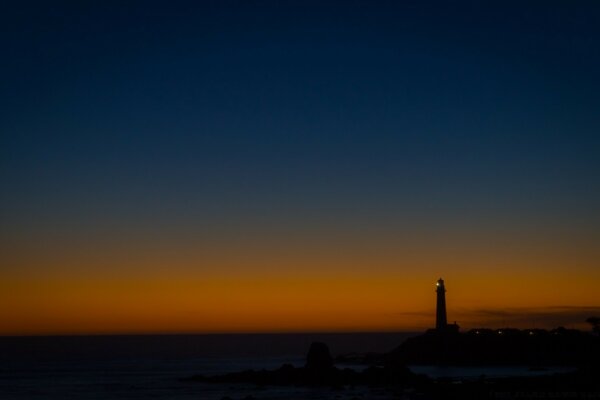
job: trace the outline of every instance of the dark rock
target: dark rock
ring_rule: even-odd
[[[306,363],[305,367],[310,370],[325,370],[330,369],[333,365],[333,359],[331,355],[328,347],[326,344],[319,342],[313,342],[310,347],[309,351],[307,355]]]
[[[219,383],[252,383],[261,386],[268,385],[327,386],[341,391],[345,386],[364,385],[387,386],[387,385],[402,386],[422,382],[421,378],[409,371],[405,366],[370,367],[361,373],[351,369],[340,369],[335,367],[327,345],[320,343],[313,343],[307,355],[306,366],[301,368],[296,368],[292,365],[284,364],[278,369],[269,371],[265,370],[258,371],[252,370],[241,371],[218,376],[206,377],[199,375],[185,379],[191,381]]]

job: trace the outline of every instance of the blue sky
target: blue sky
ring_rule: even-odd
[[[341,227],[355,221],[377,228],[389,224],[410,228],[512,225],[548,223],[596,236],[600,186],[599,127],[600,7],[594,2],[418,2],[155,2],[23,3],[2,6],[2,107],[0,153],[3,195],[0,201],[5,232],[23,232],[21,241],[50,227],[66,225],[75,237],[79,227],[110,221],[123,229],[142,230],[155,223],[174,231],[207,223],[211,226],[269,224],[318,230],[329,224]]]

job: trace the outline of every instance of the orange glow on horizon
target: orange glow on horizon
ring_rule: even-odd
[[[3,279],[0,289],[0,334],[168,333],[334,331],[384,331],[421,330],[433,326],[436,276],[427,271],[406,277],[396,274],[351,273],[340,275],[328,273],[298,275],[288,274],[220,276],[188,275],[186,279],[176,279],[170,275],[124,276],[109,278],[102,276],[74,277],[70,276],[10,277]],[[457,320],[463,328],[486,324],[481,315],[472,315],[465,311],[483,309],[499,310],[552,305],[588,306],[599,303],[593,280],[574,279],[567,274],[554,274],[544,279],[533,273],[509,274],[464,272],[445,277],[448,287],[447,297],[449,320]],[[564,292],[557,303],[556,288],[560,285]]]
[[[555,325],[580,326],[600,302],[600,273],[596,261],[600,255],[591,235],[570,235],[559,229],[536,232],[477,228],[438,232],[433,227],[402,231],[318,230],[318,237],[311,229],[263,230],[258,235],[247,227],[233,234],[217,233],[200,237],[189,232],[171,236],[155,230],[94,233],[89,235],[6,235],[0,246],[4,268],[0,273],[0,334],[54,334],[87,333],[347,331],[422,330],[434,326],[435,283],[441,275],[446,281],[448,320],[455,321],[464,329],[477,326],[519,326],[550,327]]]

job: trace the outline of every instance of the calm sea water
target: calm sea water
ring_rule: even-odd
[[[360,389],[348,389],[340,392],[328,389],[279,388],[259,388],[253,385],[217,385],[183,382],[179,379],[196,374],[218,374],[246,369],[276,368],[285,363],[301,366],[311,341],[326,342],[334,355],[355,352],[383,352],[391,350],[413,334],[409,333],[355,333],[351,334],[189,335],[42,337],[0,337],[0,399],[196,399],[219,400],[227,396],[233,399],[242,399],[250,395],[257,399],[341,399],[366,396],[373,399],[390,399],[392,394],[384,390]]]

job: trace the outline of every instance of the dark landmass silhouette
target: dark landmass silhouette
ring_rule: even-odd
[[[518,365],[541,366],[579,366],[591,364],[600,361],[600,337],[577,330],[561,328],[550,330],[535,329],[523,330],[506,328],[497,330],[483,329],[474,329],[464,333],[449,331],[430,330],[421,335],[409,338],[398,347],[383,357],[384,363],[422,365]]]
[[[451,330],[430,330],[421,335],[408,339],[398,347],[387,354],[343,357],[333,359],[326,344],[317,342],[311,344],[304,367],[296,367],[286,364],[275,370],[249,370],[215,376],[194,375],[183,380],[193,382],[216,383],[243,383],[261,386],[298,386],[342,388],[358,386],[379,387],[402,392],[405,398],[434,399],[474,399],[494,397],[513,398],[600,398],[600,336],[575,330],[560,328],[552,330],[521,330],[508,328],[500,330],[479,329],[461,333]],[[572,366],[573,371],[539,376],[491,378],[485,376],[472,380],[449,378],[434,379],[411,371],[407,366],[416,364],[431,365],[521,365],[543,370],[543,366]],[[333,362],[349,360],[365,365],[363,371],[348,368],[340,369]]]

